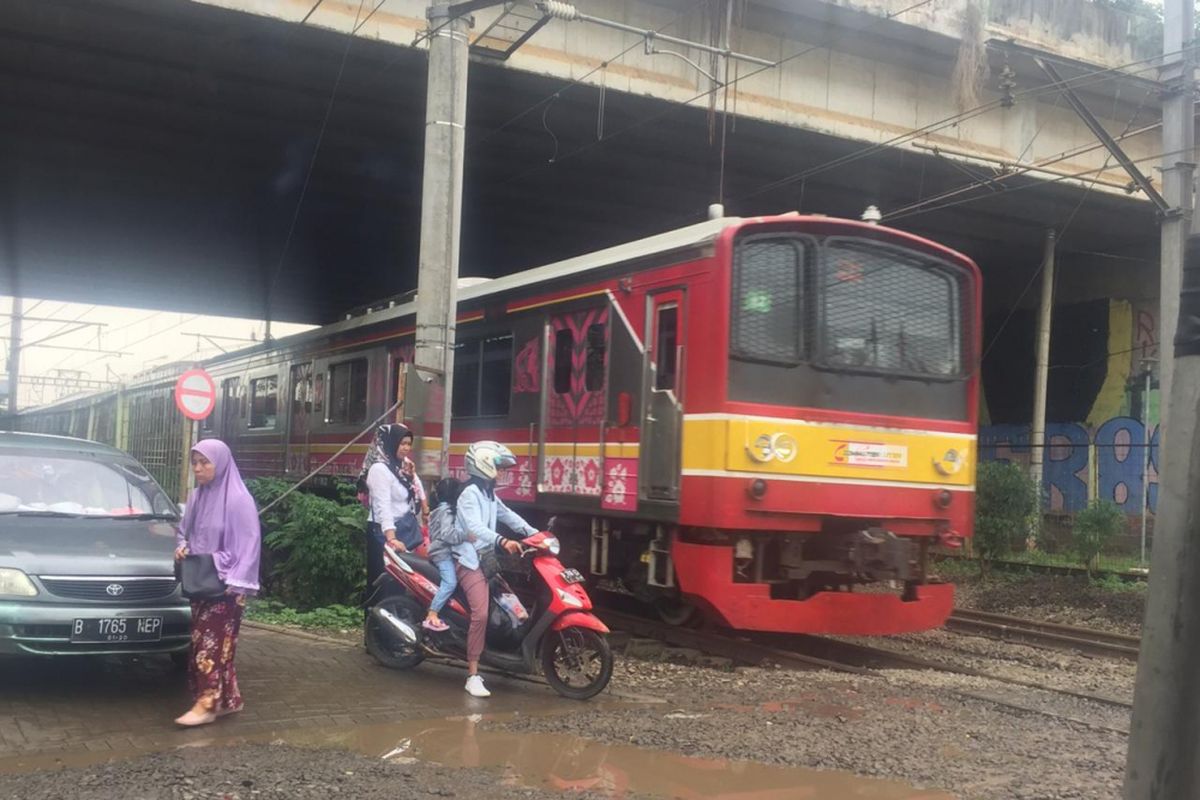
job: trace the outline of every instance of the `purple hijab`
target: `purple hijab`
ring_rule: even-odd
[[[180,527],[180,539],[186,538],[190,553],[212,554],[220,578],[237,594],[255,594],[259,589],[259,571],[261,535],[258,513],[254,500],[244,483],[227,445],[218,439],[207,439],[196,444],[192,451],[201,455],[216,467],[213,481],[192,491]]]

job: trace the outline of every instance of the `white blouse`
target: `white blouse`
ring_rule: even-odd
[[[395,528],[395,521],[411,511],[411,504],[409,492],[384,462],[377,462],[369,469],[366,481],[370,497],[370,521],[378,523],[384,531]]]

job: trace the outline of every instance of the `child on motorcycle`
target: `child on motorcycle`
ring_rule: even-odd
[[[429,630],[439,632],[447,630],[448,626],[440,618],[440,612],[453,594],[458,584],[452,548],[457,545],[474,542],[474,535],[460,529],[457,524],[456,506],[461,487],[461,483],[453,478],[444,478],[436,484],[432,497],[434,508],[430,517],[428,558],[437,568],[440,578],[439,587],[431,602],[423,627]]]

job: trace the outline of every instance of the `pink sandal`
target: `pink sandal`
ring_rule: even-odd
[[[445,622],[440,619],[431,619],[427,617],[423,622],[422,625],[425,629],[437,632],[442,632],[448,630],[449,626]]]

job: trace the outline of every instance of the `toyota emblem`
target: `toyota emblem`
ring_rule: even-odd
[[[123,585],[114,583],[107,586],[105,590],[108,595],[115,597],[122,595],[124,591]]]

